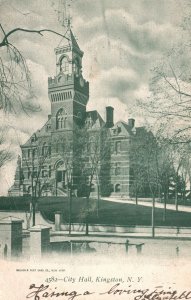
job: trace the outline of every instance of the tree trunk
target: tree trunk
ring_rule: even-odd
[[[69,201],[69,235],[71,235],[71,231],[72,219],[72,190],[70,189],[68,189]]]
[[[175,208],[177,212],[178,210],[178,186],[177,188],[178,183],[176,181],[175,194]]]
[[[99,217],[99,213],[100,199],[100,184],[98,174],[96,174],[97,176],[97,217]]]
[[[97,217],[99,217],[99,212],[100,198],[100,188],[98,183],[97,190],[98,188],[97,202]]]
[[[153,197],[152,202],[152,236],[154,239],[155,235],[155,197]]]
[[[138,205],[138,193],[136,188],[136,193],[135,197],[136,195],[135,202],[136,200],[136,205]]]
[[[166,222],[166,211],[167,201],[168,193],[166,194],[165,192],[164,197],[164,205],[163,218],[163,222]]]
[[[35,221],[36,213],[36,204],[34,200],[32,198],[32,225],[35,226],[35,223],[36,219]]]
[[[86,201],[86,210],[87,208],[86,215],[86,226],[85,235],[89,235],[89,196],[87,196]]]

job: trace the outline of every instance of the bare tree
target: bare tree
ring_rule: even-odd
[[[6,132],[1,132],[0,139],[0,168],[2,167],[7,163],[13,159],[13,153],[11,152],[11,148],[10,146],[6,146],[5,143],[6,137],[5,139]]]
[[[24,148],[26,147],[22,147],[22,167],[26,182],[30,183],[29,186],[31,190],[31,201],[33,221],[33,227],[35,224],[35,220],[37,200],[42,194],[43,190],[45,187],[47,182],[50,175],[51,170],[45,168],[45,163],[46,165],[51,154],[51,144],[39,143],[38,139],[34,136],[32,141],[30,147]]]
[[[81,130],[82,142],[82,163],[80,167],[82,173],[82,177],[84,181],[81,186],[84,186],[85,190],[86,198],[86,235],[90,234],[89,233],[89,227],[90,205],[90,197],[93,191],[94,195],[97,199],[97,217],[99,214],[99,202],[101,193],[103,188],[100,184],[101,181],[107,180],[110,164],[110,133],[108,129],[104,127],[102,128],[95,128],[87,125]],[[92,210],[95,211],[95,207],[92,207]],[[96,194],[95,187],[97,187],[97,192]],[[104,181],[105,185],[108,184]]]
[[[4,112],[19,113],[21,110],[28,114],[29,112],[38,110],[41,108],[31,103],[35,96],[34,92],[32,88],[30,72],[25,58],[22,53],[11,41],[11,37],[18,35],[22,32],[29,34],[37,34],[41,36],[45,33],[51,33],[66,38],[65,34],[63,35],[50,29],[44,29],[40,30],[20,28],[15,28],[7,32],[5,30],[1,23],[0,27],[3,37],[0,43],[1,56],[0,57],[0,107]]]

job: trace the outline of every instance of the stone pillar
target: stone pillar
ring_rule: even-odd
[[[61,212],[55,212],[55,231],[61,231],[61,226],[63,218],[63,216]]]
[[[3,254],[4,258],[16,257],[20,257],[22,254],[22,223],[25,222],[21,219],[10,216],[11,217],[7,217],[0,220],[0,235],[1,253]]]
[[[49,252],[50,248],[50,231],[51,227],[48,227],[44,225],[35,225],[29,229],[30,231],[30,252],[31,256],[33,256],[40,257]]]

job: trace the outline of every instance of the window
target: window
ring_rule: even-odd
[[[32,152],[31,149],[28,149],[28,158],[31,158],[32,154],[31,156]]]
[[[64,141],[61,145],[62,151],[64,154],[65,150],[65,145]]]
[[[96,185],[92,184],[91,183],[90,192],[95,192],[95,186]]]
[[[59,129],[66,128],[67,116],[67,114],[63,108],[62,108],[57,112],[56,119],[56,129]]]
[[[110,149],[111,153],[114,153],[114,143],[112,141],[110,144]]]
[[[31,143],[33,143],[37,141],[37,137],[35,133],[31,138]]]
[[[31,175],[31,169],[29,167],[28,172],[28,179],[30,179]]]
[[[117,141],[116,144],[116,153],[120,153],[121,149],[121,141]]]
[[[51,129],[51,125],[49,123],[46,127],[46,130],[47,132]]]
[[[50,179],[51,176],[51,166],[49,166],[49,168],[48,175]]]
[[[45,141],[42,147],[42,155],[45,156],[47,155],[48,148],[46,144],[46,143]]]
[[[33,158],[36,158],[37,156],[37,148],[34,148],[33,151]]]
[[[37,177],[37,167],[34,167],[33,170],[33,178]]]
[[[120,184],[116,184],[115,188],[115,192],[118,193],[121,191],[121,185]]]
[[[47,176],[47,171],[43,165],[42,170],[42,178],[48,177]]]
[[[48,155],[51,156],[51,146],[49,144],[48,149]]]
[[[60,63],[60,71],[64,73],[68,73],[69,71],[69,63],[67,57],[63,57]]]
[[[42,147],[42,156],[46,157],[51,156],[51,146],[46,144],[46,143],[45,141]]]
[[[30,194],[31,196],[32,192],[32,187],[30,185],[28,188],[28,194]]]
[[[116,163],[115,166],[115,175],[120,175],[121,174],[120,163]]]
[[[73,70],[75,75],[78,76],[79,74],[79,64],[77,60],[76,59],[73,65]]]

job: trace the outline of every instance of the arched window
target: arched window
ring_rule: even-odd
[[[66,127],[67,117],[67,115],[63,108],[62,108],[57,112],[56,119],[56,129],[61,129]]]
[[[30,185],[28,188],[28,194],[31,195],[32,193],[32,187]]]
[[[67,74],[69,71],[69,63],[67,57],[64,56],[60,62],[60,72],[62,72]]]
[[[121,191],[121,185],[120,184],[116,184],[115,187],[115,192],[118,193]]]

